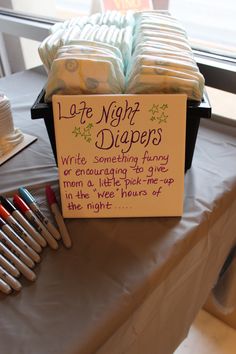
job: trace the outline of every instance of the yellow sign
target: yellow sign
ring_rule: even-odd
[[[115,10],[123,12],[129,10],[141,11],[142,10],[149,10],[153,9],[152,2],[151,0],[103,0],[102,3],[103,11],[110,10]]]
[[[116,217],[151,216],[178,216],[182,214],[183,206],[184,183],[185,141],[186,109],[186,95],[153,95],[73,95],[69,96],[55,95],[53,99],[53,109],[61,195],[62,207],[64,217]]]

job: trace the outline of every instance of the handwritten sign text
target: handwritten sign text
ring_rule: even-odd
[[[186,95],[113,95],[65,96],[55,95],[53,99],[53,108],[63,214],[66,217],[89,217],[174,216],[181,215],[183,206],[183,191],[185,148]]]

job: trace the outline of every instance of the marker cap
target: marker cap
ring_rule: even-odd
[[[19,195],[15,194],[13,198],[13,202],[16,207],[22,212],[25,213],[30,210],[30,209],[26,203],[24,201]]]
[[[47,198],[49,205],[51,205],[57,203],[56,199],[55,194],[50,185],[47,185],[45,188],[45,190]]]
[[[7,211],[11,213],[15,211],[16,209],[12,203],[7,199],[2,196],[0,196],[0,203],[4,206]]]
[[[22,187],[21,186],[18,190],[18,191],[20,195],[27,204],[35,203],[35,199],[33,197],[28,191],[28,190]]]
[[[10,213],[3,207],[4,206],[0,204],[0,214],[5,221],[10,215]]]

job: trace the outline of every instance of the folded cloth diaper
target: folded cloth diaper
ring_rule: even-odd
[[[147,35],[139,35],[137,38],[137,40],[134,40],[135,45],[139,43],[141,43],[145,44],[145,43],[150,41],[151,42],[157,43],[159,44],[170,45],[174,47],[183,51],[191,51],[191,48],[188,43],[184,41],[180,41],[175,39],[167,39],[162,37],[158,37],[157,35],[152,36],[151,34]]]
[[[134,52],[132,57],[134,58],[140,55],[148,56],[153,55],[164,58],[169,58],[187,61],[194,65],[196,64],[196,63],[192,55],[191,55],[187,52],[179,51],[175,51],[168,49],[159,47],[159,48],[150,45],[146,46],[141,45],[143,46],[137,46]],[[131,61],[132,63],[132,58]]]
[[[122,60],[122,55],[120,51],[117,47],[110,45],[109,44],[95,41],[83,40],[72,40],[68,42],[68,45],[74,45],[83,46],[87,48],[88,48],[92,47],[94,50],[98,50],[104,52],[104,53],[107,52],[110,54],[114,54],[114,55]]]
[[[88,53],[84,53],[79,50],[76,50],[76,48],[72,48],[74,49],[66,52],[60,51],[55,59],[59,58],[76,59],[92,60],[96,61],[97,60],[101,62],[102,61],[106,61],[110,62],[113,67],[115,73],[117,78],[117,84],[119,84],[121,92],[124,92],[125,81],[123,63],[120,59],[110,54],[111,55],[104,54],[100,52]]]
[[[150,66],[157,66],[167,68],[174,70],[187,70],[195,72],[193,71],[198,71],[198,68],[196,64],[184,59],[181,60],[177,58],[167,57],[163,57],[155,55],[137,55],[130,64],[128,68],[128,72],[125,79],[129,80],[129,78],[133,76],[133,72],[138,72],[141,66],[141,65]]]
[[[127,26],[123,28],[119,28],[114,25],[109,26],[104,24],[100,25],[94,25],[88,22],[82,28],[78,26],[72,27],[59,28],[43,41],[39,47],[39,54],[42,61],[47,71],[50,70],[53,61],[59,48],[62,46],[73,43],[73,41],[89,41],[92,43],[93,41],[107,44],[112,46],[118,49],[122,55],[123,60],[125,69],[131,57],[132,47],[132,35],[133,27]]]
[[[87,24],[97,25],[102,26],[100,25],[105,25],[109,26],[114,25],[118,28],[122,28],[128,26],[134,26],[134,20],[133,11],[128,11],[124,14],[118,11],[108,11],[101,13],[97,13],[90,16],[85,16],[77,17],[67,20],[63,22],[59,22],[52,26],[50,30],[52,34],[53,33],[55,32],[59,29],[66,29],[66,28],[78,26],[78,27],[82,28]]]
[[[199,84],[197,80],[191,79],[186,79],[178,77],[161,75],[147,75],[138,74],[134,78],[129,84],[126,89],[126,93],[133,94],[170,93],[182,93],[187,94],[189,100],[193,100],[200,101],[202,97],[199,88]]]
[[[84,41],[72,41],[72,44],[66,45],[62,47],[58,50],[55,58],[57,58],[64,54],[70,53],[71,54],[94,54],[105,55],[113,57],[117,59],[119,65],[120,65],[122,72],[124,69],[124,67],[121,54],[119,50],[113,46],[108,45],[99,43],[100,42]]]
[[[67,20],[62,22],[58,22],[53,25],[50,29],[50,32],[53,33],[57,31],[58,30],[62,30],[66,29],[70,27],[74,27],[77,26],[81,28],[86,24],[88,20],[88,16],[80,16],[82,17],[78,17]]]
[[[184,28],[168,11],[162,10],[152,11],[128,12],[124,14],[117,11],[108,11],[87,16],[79,17],[56,24],[51,28],[51,34],[41,44],[39,48],[39,54],[48,74],[45,99],[50,101],[54,93],[69,94],[76,94],[143,93],[187,93],[188,99],[199,101],[203,98],[204,80],[198,68]]]
[[[125,27],[122,31],[122,35],[121,38],[118,39],[121,41],[117,42],[117,45],[121,52],[123,57],[124,62],[125,70],[126,71],[128,65],[131,59],[132,49],[133,38],[132,33],[132,27],[128,26],[129,27]]]
[[[187,78],[196,80],[199,82],[199,86],[201,90],[203,90],[205,81],[203,76],[200,72],[196,71],[189,70],[181,68],[169,69],[171,68],[156,65],[150,66],[152,65],[143,65],[141,64],[136,71],[134,70],[129,78],[128,82],[131,82],[134,77],[139,74],[156,75],[175,76],[173,77]]]
[[[117,75],[111,62],[104,60],[98,60],[77,58],[70,57],[68,58],[59,58],[54,60],[49,74],[46,88],[45,99],[46,102],[51,102],[53,94],[65,94],[63,95],[72,94],[120,94],[122,91],[117,78]]]
[[[39,55],[47,71],[50,70],[51,64],[58,49],[63,45],[62,36],[64,32],[63,29],[59,29],[59,30],[53,33],[45,39],[44,40],[40,45],[38,49]]]
[[[204,86],[204,78],[200,73],[196,63],[184,29],[177,20],[171,17],[169,13],[165,12],[144,11],[134,15],[135,22],[132,57],[128,65],[126,76],[126,93],[183,93],[187,94],[189,100],[194,100],[199,101],[202,99]]]
[[[126,93],[138,94],[139,93],[186,93],[189,100],[201,101],[203,95],[204,83],[204,78],[200,73],[196,65],[185,60],[182,60],[162,57],[138,55],[133,63],[132,69],[129,72],[126,79]]]
[[[135,23],[139,25],[140,21],[146,21],[150,23],[154,23],[172,24],[179,28],[180,28],[184,31],[185,31],[183,27],[178,20],[171,15],[168,11],[161,11],[155,10],[153,11],[144,11],[136,12],[134,15],[135,19]]]
[[[184,93],[188,93],[189,99],[196,100],[200,100],[203,94],[204,84],[204,79],[203,75],[199,72],[194,72],[186,70],[174,70],[166,68],[159,66],[149,66],[141,65],[138,71],[134,72],[132,76],[129,80],[126,89],[126,93],[140,93],[143,89],[139,87],[143,84],[146,84],[145,88],[152,83],[154,83],[153,92],[165,93],[167,89],[166,87],[167,83],[176,86],[177,84],[175,79],[192,80],[187,82],[187,86],[184,81],[177,81],[184,85],[184,90],[188,90]],[[169,77],[174,78],[174,81],[169,79],[166,81],[155,79],[156,76],[163,77]],[[194,81],[194,88],[193,93],[189,88],[189,84],[192,84]],[[177,92],[176,88],[170,88],[169,93],[173,92]],[[156,86],[157,84],[161,85],[157,88]],[[149,78],[153,76],[153,80]],[[149,86],[149,92],[151,89]],[[138,81],[138,86],[136,86]],[[147,78],[144,76],[147,75]]]

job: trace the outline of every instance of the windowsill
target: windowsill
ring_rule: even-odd
[[[216,120],[224,123],[230,125],[236,126],[236,104],[235,106],[236,98],[236,94],[231,93],[220,90],[210,87],[206,87],[206,89],[212,109],[212,118]]]

